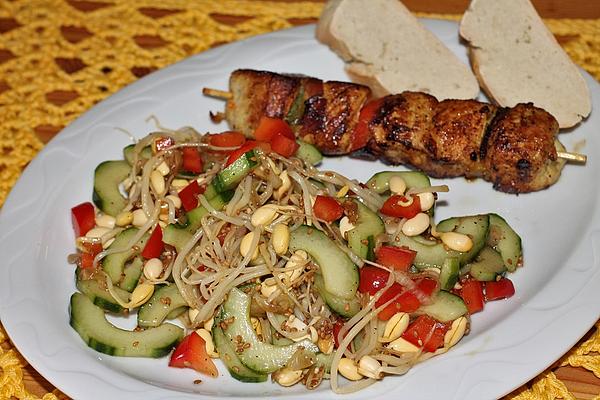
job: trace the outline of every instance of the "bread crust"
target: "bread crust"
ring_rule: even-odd
[[[334,0],[328,2],[322,14],[316,30],[317,39],[328,46],[346,62],[346,72],[353,81],[370,86],[376,97],[408,90],[429,93],[441,99],[452,98],[467,99],[476,97],[480,92],[477,80],[467,65],[463,64],[441,41],[421,24],[414,15],[397,0]]]
[[[591,112],[591,96],[586,83],[578,68],[564,51],[553,35],[546,27],[529,0],[504,0],[500,2],[489,0],[473,0],[461,21],[459,33],[469,44],[469,57],[472,68],[484,92],[499,105],[506,107],[512,107],[521,102],[532,102],[537,106],[550,112],[558,121],[560,128],[567,128],[575,126]]]

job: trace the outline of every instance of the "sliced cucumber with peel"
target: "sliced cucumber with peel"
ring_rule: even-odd
[[[139,308],[137,318],[138,326],[145,328],[158,326],[163,323],[165,319],[171,319],[182,313],[189,306],[180,293],[177,285],[173,284],[168,285],[160,286],[153,294],[151,298],[143,305]]]
[[[100,210],[109,215],[116,216],[124,209],[127,204],[127,199],[121,193],[119,187],[121,183],[130,175],[131,167],[125,160],[117,160],[115,161],[107,161],[103,162],[96,167],[94,174],[94,179],[93,202]]]
[[[493,214],[489,214],[490,222],[490,230],[487,241],[487,244],[499,252],[502,257],[505,266],[509,272],[514,272],[518,266],[522,264],[522,253],[521,238],[501,216],[491,213]]]
[[[354,228],[347,232],[348,247],[359,257],[373,261],[372,250],[369,253],[369,249],[373,249],[370,245],[370,240],[374,242],[374,238],[385,232],[384,224],[381,218],[374,212],[357,200],[352,200],[357,206],[357,210],[358,218]]]
[[[352,299],[346,299],[335,296],[328,292],[325,288],[323,279],[320,274],[315,274],[314,287],[325,301],[329,308],[338,314],[346,318],[350,318],[356,314],[361,310],[361,305],[359,301],[356,297]]]
[[[209,213],[208,209],[201,205],[192,210],[186,213],[187,219],[188,219],[187,226],[187,230],[192,234],[196,232],[201,225],[201,219]],[[233,196],[234,192],[233,190],[227,190],[217,194],[209,199],[207,196],[208,203],[215,209],[219,211],[223,209]]]
[[[85,295],[81,293],[75,293],[71,296],[70,305],[70,324],[80,336],[88,346],[99,352],[115,356],[136,357],[151,357],[156,358],[166,356],[183,339],[183,329],[173,324],[165,323],[158,327],[140,331],[129,331],[118,328],[107,321],[103,310],[97,306]]]
[[[136,244],[137,250],[128,245],[139,232],[138,228],[131,227],[121,232],[116,236],[114,241],[106,250],[117,249],[128,249],[128,250],[121,252],[109,254],[102,260],[102,267],[107,275],[111,278],[113,284],[118,285],[122,280],[126,262],[130,259],[135,256],[144,248],[145,244],[149,237],[149,234],[144,234],[140,240]]]
[[[315,165],[319,164],[322,160],[323,156],[319,150],[313,145],[309,143],[303,141],[297,138],[296,142],[298,143],[299,147],[296,152],[295,156],[310,165]]]
[[[441,322],[450,322],[461,316],[467,314],[467,308],[462,298],[447,291],[439,291],[431,304],[421,306],[416,312],[426,314]]]
[[[459,253],[448,249],[439,241],[427,239],[421,236],[415,236],[411,237],[407,236],[400,232],[395,238],[394,246],[405,247],[417,252],[413,263],[415,267],[421,270],[432,267],[441,268],[447,258],[459,258]]]
[[[236,353],[234,347],[222,330],[219,325],[220,319],[216,319],[212,330],[212,334],[215,346],[220,358],[223,362],[233,378],[239,381],[249,383],[265,382],[268,378],[268,374],[257,372],[249,368],[242,363]]]
[[[101,282],[96,279],[76,279],[76,287],[91,300],[93,304],[108,312],[117,313],[125,313],[126,310],[117,302],[106,288],[106,284]],[[126,303],[129,299],[130,293],[117,287],[113,287],[116,294]]]
[[[396,236],[394,245],[402,247],[406,247],[417,252],[414,262],[414,265],[419,269],[423,269],[432,267],[441,268],[447,258],[457,258],[461,266],[472,260],[486,243],[489,227],[489,218],[487,214],[450,218],[439,223],[436,228],[438,232],[447,232],[452,231],[468,235],[473,240],[473,246],[471,250],[467,252],[459,252],[448,248],[440,241],[427,239],[421,236],[417,236],[409,237],[401,233]]]
[[[318,352],[318,347],[308,339],[285,346],[275,346],[271,344],[262,342],[258,338],[250,321],[250,297],[238,289],[234,287],[229,293],[227,299],[222,307],[222,320],[232,320],[223,331],[233,346],[238,347],[239,343],[250,344],[242,351],[237,353],[240,360],[244,365],[251,369],[260,373],[271,373],[283,367],[298,348],[302,347],[310,351]]]
[[[469,263],[463,268],[463,272],[469,272],[472,277],[480,281],[492,281],[496,280],[496,277],[504,273],[506,270],[502,256],[495,250],[488,246],[485,246],[473,261]]]
[[[126,291],[131,292],[137,287],[140,278],[143,272],[143,262],[142,258],[138,256],[134,258],[131,262],[126,265],[123,270],[123,277],[119,283],[119,287]]]
[[[177,252],[181,252],[181,250],[191,239],[193,235],[201,225],[201,219],[209,213],[208,209],[203,206],[199,206],[194,209],[189,211],[187,215],[188,220],[186,225],[170,224],[163,229],[163,242],[176,248]],[[226,192],[218,194],[208,200],[210,205],[217,210],[222,210],[233,195],[233,191],[226,191]]]
[[[320,273],[323,277],[325,290],[329,293],[339,298],[350,300],[354,298],[359,284],[359,274],[357,266],[353,263],[346,253],[338,247],[338,245],[323,232],[313,227],[304,225],[291,232],[290,238],[289,249],[292,254],[297,250],[305,250],[319,266]]]
[[[133,165],[135,143],[127,146],[123,149],[124,160],[125,159],[129,165]],[[138,158],[146,160],[150,159],[152,156],[152,150],[151,146],[146,146],[139,152]]]
[[[479,252],[485,246],[489,230],[489,214],[481,214],[479,215],[467,216],[450,218],[440,222],[436,226],[436,230],[439,232],[449,232],[451,231],[464,234],[470,237],[473,243],[472,249],[466,252],[461,252],[459,256],[459,260],[462,265],[472,260]]]
[[[252,169],[258,165],[255,150],[250,150],[241,156],[231,164],[217,174],[209,186],[213,186],[216,193],[221,193],[235,188],[240,181],[247,176]],[[204,194],[207,198],[210,196]]]
[[[187,230],[185,226],[181,226],[174,224],[168,224],[163,230],[163,242],[174,247],[179,254],[185,245],[190,239],[194,236]]]
[[[457,257],[450,257],[445,260],[440,269],[440,274],[439,278],[440,284],[441,289],[447,291],[451,290],[458,281],[460,273],[460,263]]]
[[[407,189],[416,188],[423,188],[430,187],[431,185],[429,177],[424,173],[417,171],[383,171],[373,175],[367,182],[366,184],[368,188],[380,194],[384,193],[390,190],[389,187],[389,182],[392,177],[395,176],[401,177],[406,183]]]

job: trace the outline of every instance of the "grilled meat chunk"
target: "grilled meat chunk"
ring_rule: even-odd
[[[232,129],[242,132],[247,136],[251,136],[263,115],[275,118],[287,119],[295,129],[298,136],[307,142],[315,145],[325,154],[331,155],[346,154],[350,151],[352,135],[361,109],[371,93],[368,87],[351,83],[331,81],[327,82],[304,76],[275,74],[270,72],[247,70],[238,70],[233,72],[230,78],[230,87],[233,97],[227,104],[226,117]]]
[[[513,108],[507,109],[471,100],[446,100],[438,103],[432,96],[421,93],[406,92],[401,94],[387,97],[369,125],[372,135],[368,146],[371,151],[390,164],[408,164],[424,171],[432,177],[443,178],[461,176],[469,178],[482,178],[492,182],[497,190],[513,193],[519,193],[540,190],[551,185],[558,179],[562,165],[558,158],[554,140],[559,128],[556,121],[550,114],[530,104],[520,104]]]
[[[432,137],[432,122],[437,101],[434,97],[428,94],[417,92],[406,92],[401,94],[386,96],[373,118],[368,125],[371,136],[368,146],[369,150],[380,157],[385,161],[394,164],[409,164],[415,166],[427,164],[431,158],[429,154],[435,153],[435,142]]]
[[[504,192],[519,193],[544,189],[554,183],[559,177],[564,161],[558,159],[555,138],[559,129],[557,121],[548,112],[529,104],[519,104],[512,108],[502,110],[490,127],[486,141],[487,148],[482,147],[487,153],[484,158],[485,168],[486,173],[483,178],[493,183],[495,188]]]
[[[530,104],[519,104],[512,108],[500,108],[494,105],[473,100],[445,100],[440,102],[433,96],[419,92],[408,92],[384,97],[366,107],[364,115],[362,111],[372,92],[365,86],[335,81],[327,82],[308,77],[249,70],[238,70],[233,73],[230,80],[230,89],[234,97],[227,103],[226,116],[232,128],[251,136],[263,115],[288,120],[299,138],[317,146],[324,154],[335,155],[347,154],[366,144],[365,149],[389,164],[405,164],[422,170],[431,176],[441,178],[461,176],[484,179],[492,182],[497,190],[512,193],[522,193],[544,189],[556,182],[564,165],[556,153],[565,150],[555,138],[558,132],[558,123],[549,113]]]
[[[229,85],[233,97],[228,101],[226,109],[226,118],[233,130],[241,132],[250,137],[258,124],[261,117],[265,115],[270,117],[284,119],[292,105],[305,80],[312,80],[320,83],[320,81],[312,78],[305,78],[288,75],[275,74],[270,72],[249,70],[238,70],[231,73]]]
[[[433,137],[435,141],[435,159],[442,163],[444,168],[439,172],[439,177],[464,175],[468,178],[483,177],[485,173],[485,165],[481,161],[484,157],[481,153],[481,147],[485,133],[497,110],[496,106],[479,102],[474,100],[445,100],[437,104],[435,114],[433,118]]]
[[[352,135],[358,120],[360,111],[370,95],[370,89],[364,86],[339,82],[324,82],[322,95],[313,96],[306,102],[304,115],[300,122],[299,128],[297,132],[299,137],[309,143],[316,145],[324,154],[331,155],[349,154],[352,144]]]

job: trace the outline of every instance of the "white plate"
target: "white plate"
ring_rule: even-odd
[[[120,127],[141,138],[155,127],[144,119],[155,114],[164,126],[175,127],[190,125],[201,131],[218,131],[226,128],[210,123],[207,111],[223,109],[223,103],[202,96],[201,87],[226,88],[230,71],[243,67],[305,74],[327,79],[346,79],[341,60],[313,39],[314,25],[261,36],[208,51],[144,78],[91,109],[52,140],[23,173],[4,206],[0,219],[0,252],[4,260],[0,273],[0,317],[12,340],[29,362],[56,386],[76,399],[197,399],[217,396],[225,398],[261,398],[265,395],[300,398],[310,396],[300,386],[285,390],[274,384],[243,384],[231,379],[222,367],[219,379],[203,378],[203,384],[192,384],[199,376],[192,371],[167,368],[167,358],[157,360],[114,358],[88,349],[68,324],[68,299],[74,291],[73,267],[66,263],[67,254],[75,250],[69,212],[71,206],[91,199],[93,170],[101,160],[119,158],[128,138],[114,127]],[[587,142],[582,150],[590,156],[586,167],[567,165],[559,182],[546,191],[517,196],[495,192],[487,181],[467,182],[462,178],[447,180],[452,192],[441,195],[447,204],[439,208],[437,217],[494,211],[504,216],[524,238],[525,266],[512,276],[518,293],[508,301],[488,303],[484,312],[474,315],[471,334],[449,353],[417,366],[404,376],[387,378],[362,392],[344,398],[386,398],[393,393],[415,399],[474,399],[499,398],[533,377],[571,348],[600,315],[600,271],[596,249],[600,249],[599,183],[600,125],[598,110],[600,91],[598,84],[586,74],[592,92],[595,110],[591,117],[573,132],[560,135],[569,150],[582,141]],[[379,163],[336,158],[326,160],[323,165],[364,181],[374,172],[385,168]],[[464,48],[458,44],[456,24],[442,21],[424,21],[429,28],[466,61]],[[327,382],[310,395],[314,399],[333,398]]]

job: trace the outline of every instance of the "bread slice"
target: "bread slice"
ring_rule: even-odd
[[[472,0],[462,19],[460,26],[460,35],[469,42],[472,67],[486,93],[500,105],[510,107],[522,102],[533,102],[535,106],[545,109],[556,118],[561,128],[571,127],[589,115],[591,108],[590,92],[580,72],[546,27],[529,0]]]
[[[475,77],[467,65],[463,63],[432,33],[422,26],[414,15],[398,0],[330,0],[326,5],[317,26],[317,39],[328,46],[347,62],[347,71],[353,80],[370,86],[377,96],[405,91],[422,91],[433,95],[440,100],[450,98],[462,99],[475,98],[479,93],[479,87]]]

